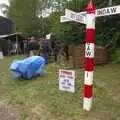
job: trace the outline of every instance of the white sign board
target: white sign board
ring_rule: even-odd
[[[65,17],[67,16],[61,16],[60,18],[60,22],[67,22],[72,20]]]
[[[71,20],[85,24],[86,24],[86,15],[84,13],[83,15],[81,11],[81,13],[77,13],[67,9],[65,9],[65,17]]]
[[[75,91],[75,71],[69,70],[60,69],[59,72],[59,90],[66,91],[74,93]]]
[[[119,14],[120,12],[120,5],[117,6],[109,7],[108,7],[100,9],[97,9],[96,12],[96,17],[106,16],[110,15]]]
[[[62,22],[73,21],[71,20],[78,22],[85,24],[86,24],[86,13],[88,12],[83,11],[85,12],[81,12],[77,13],[67,9],[65,9],[65,14],[64,19],[68,19],[67,20],[63,20]],[[98,9],[97,8],[95,13],[97,18],[98,17],[106,16],[118,14],[120,13],[120,5],[117,6],[109,7]]]

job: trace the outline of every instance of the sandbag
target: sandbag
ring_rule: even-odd
[[[43,57],[39,56],[33,56],[26,58],[22,60],[14,60],[11,65],[10,68],[10,69],[15,77],[17,78],[21,78],[19,77],[26,79],[32,79],[32,77],[40,75],[38,76],[40,76],[44,75],[45,67],[45,59]]]

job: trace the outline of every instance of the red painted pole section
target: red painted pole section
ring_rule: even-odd
[[[92,105],[92,96],[93,98],[92,91],[93,78],[94,64],[94,52],[95,44],[94,46],[95,36],[95,6],[93,4],[92,0],[90,0],[89,4],[88,2],[87,11],[87,16],[86,31],[86,36],[85,51],[85,70],[84,85],[84,94],[83,109],[87,111],[89,111],[91,109]]]

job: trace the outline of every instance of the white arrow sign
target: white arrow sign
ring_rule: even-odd
[[[64,19],[63,21],[62,19],[62,22],[71,21],[71,20],[85,24],[86,22],[86,13],[88,12],[81,12],[77,13],[67,9],[65,11],[66,16],[65,14]],[[119,14],[120,12],[120,5],[117,6],[109,7],[98,9],[96,11],[96,17],[99,17],[112,15]]]
[[[71,20],[85,24],[86,24],[86,16],[83,12],[79,13],[77,13],[67,9],[65,9],[65,17]]]
[[[67,22],[72,20],[65,17],[67,16],[61,16],[60,18],[60,22]]]
[[[96,12],[96,17],[106,16],[111,15],[119,14],[120,12],[120,5],[117,6],[109,7],[108,7],[100,9],[97,9]]]

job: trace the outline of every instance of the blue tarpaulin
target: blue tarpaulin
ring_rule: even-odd
[[[32,56],[27,58],[26,58],[22,60],[14,60],[11,65],[10,68],[10,69],[15,77],[17,78],[21,78],[19,77],[27,79],[32,79],[32,77],[40,75],[39,76],[45,75],[44,74],[45,66],[45,59],[43,57],[39,56]]]

